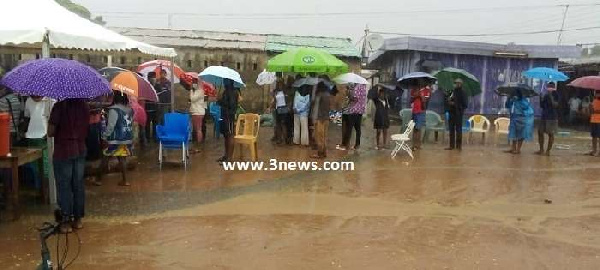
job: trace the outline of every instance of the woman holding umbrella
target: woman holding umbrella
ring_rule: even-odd
[[[516,88],[513,96],[506,101],[506,107],[510,109],[510,114],[509,139],[512,143],[511,149],[506,151],[507,153],[520,154],[523,142],[532,140],[533,136],[534,112],[530,102],[523,94],[521,88]]]

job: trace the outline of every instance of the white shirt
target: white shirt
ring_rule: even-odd
[[[581,100],[578,98],[573,98],[569,101],[571,111],[579,111],[579,108],[581,104]]]
[[[199,89],[190,91],[190,102],[191,100],[190,113],[193,115],[205,115],[206,110],[207,106],[205,100],[205,95],[204,91],[202,87],[199,87]]]
[[[278,91],[275,96],[276,102],[276,106],[277,108],[286,106],[286,104],[285,95],[283,91]]]
[[[38,102],[34,101],[31,97],[27,99],[25,105],[25,109],[24,113],[25,117],[30,118],[30,120],[26,134],[25,133],[26,138],[32,139],[36,139],[45,138],[47,131],[47,124],[50,116],[50,112],[53,104],[52,100],[45,98]]]

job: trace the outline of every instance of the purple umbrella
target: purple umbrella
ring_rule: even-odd
[[[61,100],[73,98],[92,98],[111,93],[111,91],[108,81],[92,68],[76,61],[63,59],[49,58],[29,61],[20,65],[4,76],[0,83],[17,93],[24,95],[31,95],[49,97],[57,100]]]

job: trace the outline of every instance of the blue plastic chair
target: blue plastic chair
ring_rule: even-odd
[[[189,147],[191,136],[190,114],[174,113],[168,113],[164,115],[164,125],[160,125],[156,126],[156,132],[159,142],[159,164],[162,169],[164,149],[182,149],[182,161],[186,170],[189,159]]]
[[[220,136],[220,126],[221,112],[221,108],[217,103],[213,102],[209,104],[209,112],[212,118],[213,118],[214,126],[214,137],[218,139]]]

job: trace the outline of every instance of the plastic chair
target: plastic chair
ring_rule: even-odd
[[[173,113],[168,113],[164,115],[164,125],[160,125],[156,126],[156,132],[159,142],[159,164],[162,169],[164,149],[182,149],[182,162],[187,170],[189,158],[189,145],[191,137],[191,127],[189,114]]]
[[[485,116],[479,115],[472,115],[468,120],[471,128],[469,132],[469,140],[470,144],[472,141],[472,137],[473,133],[481,133],[482,135],[482,141],[484,145],[486,141],[486,135],[488,132],[490,128],[490,122]]]
[[[498,139],[500,134],[504,134],[508,136],[509,132],[510,123],[510,119],[505,117],[499,117],[501,118],[497,118],[494,122],[495,130],[495,142],[496,146],[498,143]]]
[[[395,158],[397,154],[400,150],[404,150],[407,154],[408,153],[411,158],[414,159],[414,157],[411,149],[408,144],[408,143],[411,139],[411,137],[413,130],[415,126],[415,123],[412,119],[408,124],[406,129],[405,130],[402,134],[397,134],[391,135],[391,140],[395,142],[396,145],[394,149],[391,153],[391,158]]]
[[[422,136],[422,141],[425,142],[428,137],[429,137],[430,133],[434,133],[436,136],[436,141],[438,136],[438,135],[441,131],[442,135],[442,142],[446,141],[445,140],[446,127],[440,115],[433,111],[428,110],[427,112],[426,110],[426,125]]]
[[[243,152],[241,148],[242,146],[247,145],[250,149],[252,162],[258,160],[258,147],[257,142],[260,125],[260,115],[256,114],[240,114],[238,117],[237,123],[235,128],[234,145],[237,146],[239,145],[240,158],[242,158],[242,154]]]
[[[209,104],[209,113],[213,119],[214,125],[214,137],[218,139],[220,136],[220,126],[221,112],[221,108],[217,103],[213,102]]]
[[[462,128],[462,133],[465,133],[470,131],[471,129],[471,124],[468,119],[465,119]],[[446,112],[445,115],[446,124],[445,125],[446,131],[449,132],[449,112]]]
[[[402,121],[402,126],[401,130],[405,130],[407,128],[408,124],[412,119],[412,110],[410,109],[402,109],[399,113],[399,115]]]

